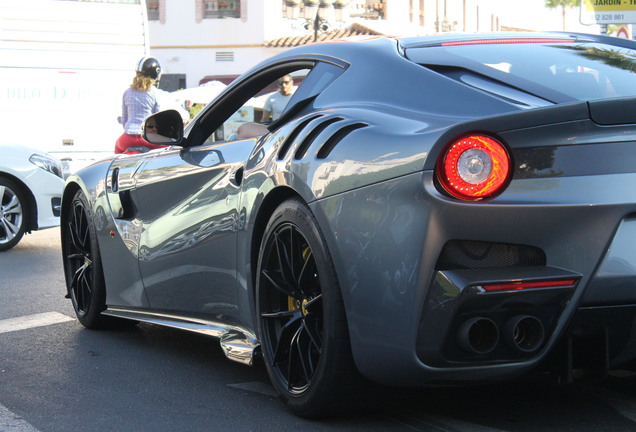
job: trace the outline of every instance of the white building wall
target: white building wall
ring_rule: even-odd
[[[197,20],[196,0],[165,0],[163,21],[149,21],[150,43],[150,53],[158,59],[162,65],[164,73],[175,74],[186,73],[186,87],[194,87],[199,85],[200,80],[209,75],[239,75],[263,60],[282,50],[262,48],[263,42],[269,38],[273,17],[279,18],[281,7],[275,8],[271,4],[280,3],[280,0],[243,0],[242,18],[214,19],[205,19]],[[266,36],[266,28],[270,29]]]
[[[410,24],[403,28],[413,31],[413,26],[417,26],[417,34],[430,34],[444,31],[459,32],[494,31],[499,29],[501,7],[497,7],[497,0],[423,0],[398,0],[387,3],[386,10],[389,21],[397,25]]]
[[[285,49],[262,48],[265,41],[287,36],[306,34],[307,30],[301,29],[302,19],[293,23],[282,16],[282,0],[241,0],[242,14],[241,19],[204,19],[197,21],[197,0],[163,0],[164,22],[150,21],[150,53],[160,60],[165,73],[186,74],[187,87],[197,86],[204,77],[214,75],[239,75],[264,60]],[[561,9],[545,9],[544,0],[524,0],[522,12],[518,2],[509,0],[385,0],[387,22],[369,21],[362,23],[390,35],[431,34],[441,31],[462,32],[484,32],[500,30],[503,26],[531,30],[563,30]],[[598,26],[583,26],[578,21],[578,9],[567,9],[565,30],[598,33]],[[364,0],[352,0],[350,4],[359,4]]]

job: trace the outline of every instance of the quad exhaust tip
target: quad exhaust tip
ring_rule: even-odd
[[[504,342],[509,348],[523,352],[528,353],[535,351],[542,345],[545,337],[545,333],[544,326],[538,318],[528,315],[522,315],[511,318],[505,325],[503,335]]]
[[[499,341],[499,331],[495,323],[491,319],[483,317],[475,317],[466,321],[460,326],[457,339],[459,346],[466,351],[478,354],[486,354],[492,351],[497,345]]]
[[[508,320],[504,326],[501,335],[504,344],[509,348],[517,352],[528,353],[536,351],[543,343],[545,339],[545,331],[542,322],[536,317],[529,315],[519,315]],[[498,346],[500,341],[500,331],[496,323],[491,319],[484,317],[474,317],[465,321],[459,328],[457,335],[457,343],[463,350],[475,354],[488,354]]]

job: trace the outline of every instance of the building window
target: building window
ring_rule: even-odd
[[[240,18],[240,9],[241,11],[240,0],[202,0],[203,12],[203,19],[229,18]]]
[[[385,0],[358,0],[349,4],[350,10],[351,8],[350,14],[352,18],[375,19],[384,19],[385,11]]]
[[[146,4],[147,6],[147,16],[149,21],[156,21],[160,20],[160,0],[147,0]]]
[[[283,0],[282,5],[282,17],[292,20],[304,19],[312,20],[317,16],[326,20],[340,22],[347,21],[349,17],[349,4],[350,0]]]

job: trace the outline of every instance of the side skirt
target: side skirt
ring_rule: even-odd
[[[151,311],[139,311],[113,307],[108,307],[102,314],[119,318],[134,320],[198,333],[213,337],[218,338],[222,349],[228,359],[247,365],[252,366],[260,345],[254,334],[242,328],[210,321],[170,314]]]

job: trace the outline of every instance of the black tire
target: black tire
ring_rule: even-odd
[[[12,180],[0,176],[0,251],[6,251],[14,247],[22,238],[26,230],[29,218],[29,211],[26,197],[21,187]]]
[[[318,225],[309,208],[301,201],[293,199],[281,204],[273,214],[266,228],[259,253],[257,272],[257,320],[261,346],[268,373],[274,387],[290,409],[299,416],[313,418],[336,414],[347,409],[353,402],[355,386],[359,376],[353,362],[344,305],[335,269]]]
[[[82,191],[78,191],[72,199],[69,211],[63,216],[62,225],[62,246],[65,275],[68,293],[77,317],[82,325],[90,329],[104,328],[109,320],[100,313],[105,309],[106,292],[100,254],[90,206]]]

